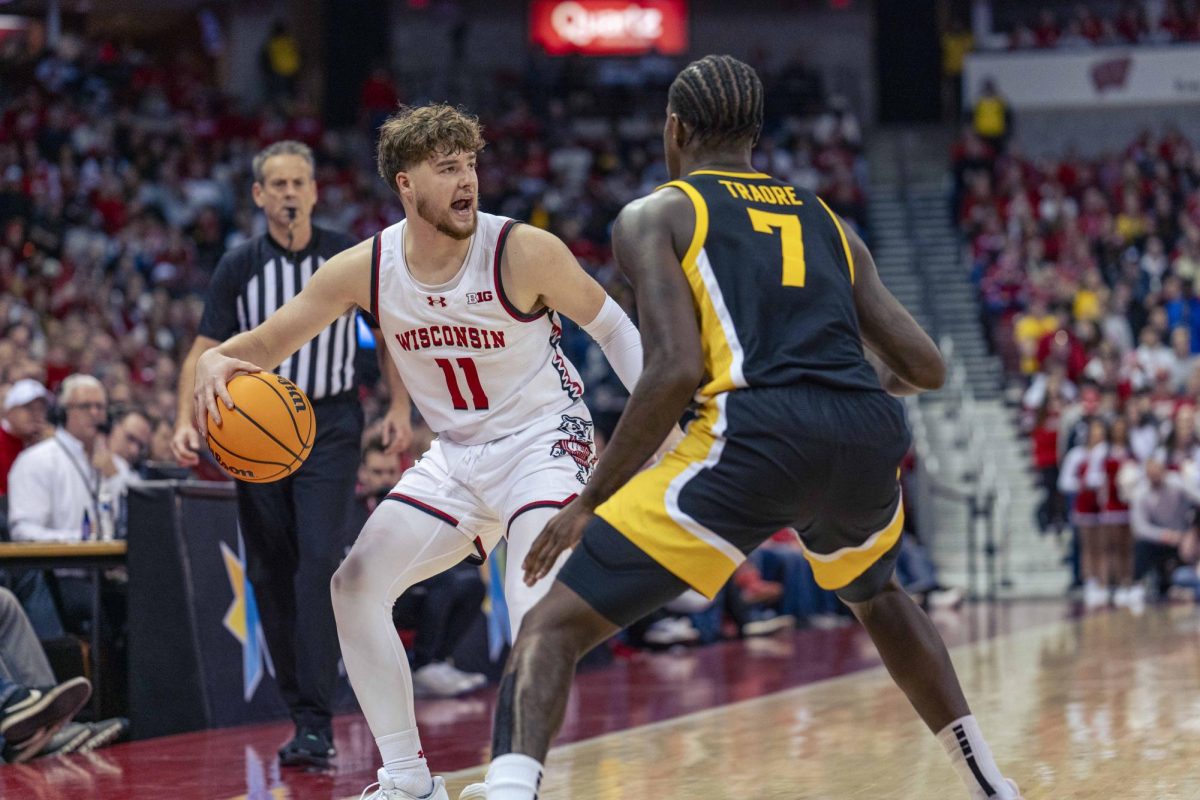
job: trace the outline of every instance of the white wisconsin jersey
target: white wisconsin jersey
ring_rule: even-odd
[[[451,281],[436,287],[419,283],[411,274],[404,256],[406,221],[400,221],[376,235],[373,245],[371,309],[413,402],[434,432],[458,444],[481,444],[516,433],[547,417],[563,413],[583,396],[583,384],[576,369],[560,351],[561,327],[556,314],[546,309],[533,314],[523,314],[508,301],[501,283],[500,264],[505,241],[515,221],[481,212],[463,267]]]

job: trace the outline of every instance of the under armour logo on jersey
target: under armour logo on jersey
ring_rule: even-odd
[[[494,301],[494,294],[490,291],[482,291],[480,292],[476,292],[466,293],[467,301],[469,305]]]
[[[427,296],[428,305],[432,307],[446,307],[447,303],[446,298],[441,296]]]

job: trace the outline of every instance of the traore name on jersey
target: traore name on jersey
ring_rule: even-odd
[[[665,185],[686,194],[695,208],[695,227],[692,241],[682,261],[696,307],[708,376],[699,392],[700,400],[738,389],[814,383],[848,389],[880,391],[877,375],[864,357],[853,295],[854,265],[848,239],[836,215],[814,194],[777,180],[766,174],[700,170]]]

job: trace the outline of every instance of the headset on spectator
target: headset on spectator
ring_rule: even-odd
[[[67,376],[56,393],[54,405],[48,410],[47,417],[49,423],[55,427],[65,426],[70,411],[65,404],[65,397],[69,390],[82,381],[76,379],[81,378],[91,378],[95,380],[92,376],[78,375]],[[110,433],[114,422],[113,409],[109,406],[106,410],[106,418],[98,427],[99,432],[106,434]]]

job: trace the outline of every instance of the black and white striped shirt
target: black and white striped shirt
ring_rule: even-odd
[[[315,271],[329,258],[354,244],[354,240],[342,234],[314,227],[312,239],[304,250],[291,254],[267,234],[256,237],[226,253],[217,265],[208,289],[199,334],[220,341],[257,326],[304,287]],[[355,388],[355,358],[357,351],[356,309],[346,313],[277,368],[277,373],[293,381],[314,401],[343,394]]]

